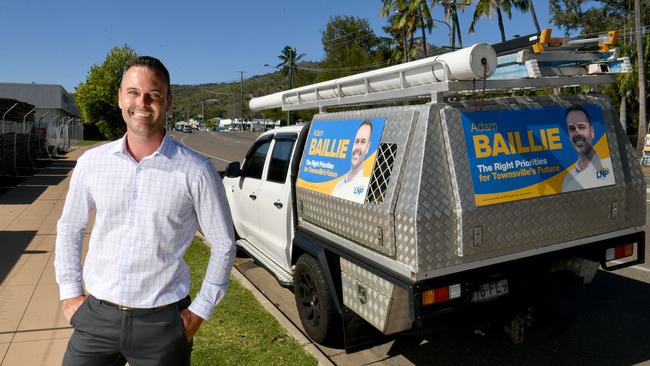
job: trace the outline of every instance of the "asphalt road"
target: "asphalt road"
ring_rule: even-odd
[[[499,326],[484,328],[479,332],[465,327],[419,336],[402,335],[381,340],[377,346],[347,355],[342,349],[319,347],[336,365],[360,365],[375,364],[398,365],[584,365],[622,366],[627,365],[650,365],[650,251],[646,251],[646,264],[612,272],[600,271],[591,285],[575,294],[555,302],[542,305],[534,314],[534,323],[526,331],[524,344],[514,345]],[[227,161],[241,161],[255,137],[251,134],[202,132],[191,134],[176,134],[179,141],[209,157],[218,170],[223,170]],[[281,311],[295,324],[301,328],[291,290],[278,286],[273,276],[247,258],[238,258],[237,265],[240,271]]]

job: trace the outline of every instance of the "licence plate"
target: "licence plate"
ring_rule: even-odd
[[[477,302],[484,301],[499,297],[505,295],[509,293],[507,279],[500,280],[488,283],[482,284],[479,286],[478,290],[474,291],[472,295],[472,302]]]

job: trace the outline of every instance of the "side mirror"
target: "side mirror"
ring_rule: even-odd
[[[240,163],[238,162],[231,162],[227,164],[225,171],[225,176],[229,178],[233,178],[240,177],[242,172],[241,173]]]

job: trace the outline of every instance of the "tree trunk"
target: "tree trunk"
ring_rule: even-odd
[[[532,0],[528,0],[528,4],[531,15],[533,19],[536,30],[536,31],[539,35],[541,32],[541,30],[538,21],[533,3],[533,1]]]
[[[454,9],[453,18],[456,25],[456,28],[458,39],[459,48],[463,48],[462,43],[461,32],[457,14],[456,9]]]
[[[427,46],[425,30],[425,19],[423,18],[421,10],[418,10],[418,16],[421,23],[422,40],[423,44],[424,57],[428,57],[427,50]]]
[[[626,124],[627,116],[627,97],[623,96],[621,99],[620,107],[619,112],[619,119],[624,131],[626,131],[626,127],[627,123]]]
[[[499,5],[496,6],[496,7],[498,19],[498,24],[501,35],[502,42],[505,42],[506,40],[504,27],[503,23],[502,14]]]
[[[427,47],[427,43],[426,39],[425,30],[424,24],[423,24],[421,29],[422,33],[423,46],[424,56],[427,57],[428,57]]]
[[[452,13],[451,19],[452,23],[451,25],[450,40],[450,46],[452,50],[455,49],[455,40],[456,28],[458,27],[457,18],[457,17],[453,16],[456,14]]]
[[[639,93],[638,97],[639,105],[639,116],[638,133],[636,151],[642,155],[647,126],[646,115],[646,91],[645,86],[646,82],[645,77],[645,65],[643,57],[643,45],[641,31],[641,18],[640,13],[641,11],[640,0],[635,0],[635,19],[637,58],[638,76],[639,84]]]

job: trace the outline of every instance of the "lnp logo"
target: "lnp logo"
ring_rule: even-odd
[[[358,187],[354,187],[354,195],[362,195],[364,193],[365,189],[363,186],[356,186]]]
[[[609,174],[609,169],[607,168],[602,168],[602,169],[596,172],[596,179],[605,179]]]

